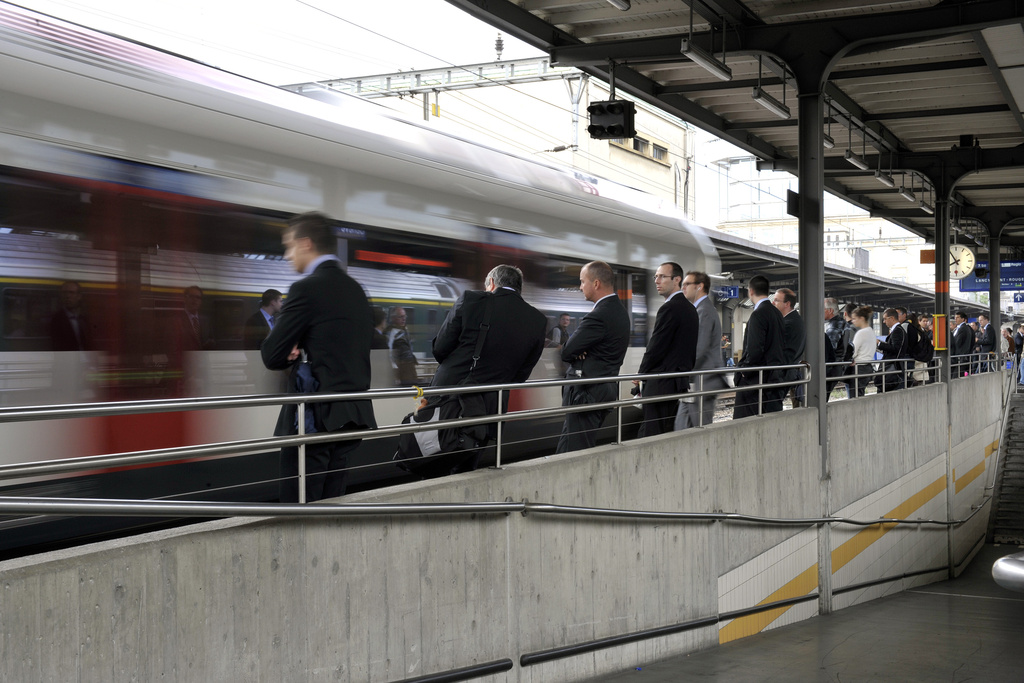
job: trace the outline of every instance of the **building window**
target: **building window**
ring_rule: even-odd
[[[614,139],[608,140],[612,145],[654,161],[662,165],[666,166],[670,165],[668,148],[667,145],[657,143],[641,137],[636,137],[629,139]]]

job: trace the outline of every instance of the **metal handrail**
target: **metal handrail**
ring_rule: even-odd
[[[17,463],[0,465],[0,480],[36,475],[74,472],[114,466],[146,464],[172,460],[231,455],[247,455],[294,446],[361,439],[374,439],[452,427],[463,427],[558,416],[573,413],[616,408],[631,405],[722,393],[721,389],[640,398],[629,398],[603,403],[535,409],[468,418],[387,426],[370,429],[275,437],[192,446],[158,449],[53,460],[37,463]],[[495,390],[616,382],[697,375],[701,372],[648,374],[602,378],[563,380],[547,380],[517,384],[500,384],[443,388],[423,389],[422,395],[445,395],[459,393],[478,393]],[[288,398],[287,403],[323,402],[344,399],[364,399],[369,394],[387,393],[392,397],[413,397],[420,394],[414,388],[379,392],[361,392],[333,394],[294,394],[260,397],[260,405],[273,404],[276,399]],[[744,371],[790,369],[801,369],[803,376],[800,380],[743,386],[744,390],[795,385],[809,382],[810,373],[807,364],[744,369]],[[237,407],[231,399],[191,399],[193,404],[207,409]],[[151,413],[152,404],[181,404],[180,400],[129,402],[131,412],[140,407]],[[42,407],[47,416],[38,419],[53,419],[47,407]],[[76,411],[61,417],[79,416]],[[251,402],[243,400],[242,405],[251,406]],[[309,401],[310,396],[316,396],[316,401]]]
[[[707,513],[633,510],[576,506],[521,501],[458,503],[327,503],[319,502],[307,504],[225,503],[197,501],[141,501],[101,499],[71,499],[36,497],[0,497],[0,515],[48,515],[174,517],[271,517],[374,516],[510,514],[519,513],[526,517],[536,514],[597,517],[613,519],[687,522],[725,522],[777,526],[807,526],[832,524],[862,527],[908,525],[950,527],[966,524],[981,508],[977,508],[965,519],[947,521],[928,519],[880,518],[864,520],[834,516],[802,518],[769,517],[730,512],[711,512]]]
[[[269,406],[315,402],[409,398],[421,396],[446,395],[596,384],[637,380],[664,379],[732,374],[738,371],[749,372],[807,368],[806,363],[774,366],[724,367],[706,370],[669,373],[621,375],[609,377],[545,380],[533,380],[524,382],[481,385],[455,385],[447,387],[401,388],[346,392],[306,394],[296,393],[273,394],[256,396],[236,396],[145,400],[96,403],[64,404],[57,406],[27,406],[0,408],[0,423],[52,419],[62,419],[152,413]],[[774,382],[761,385],[751,385],[744,388],[790,385],[795,382]],[[688,395],[709,395],[722,393],[722,388],[697,394],[691,391]],[[665,395],[658,400],[669,400]]]

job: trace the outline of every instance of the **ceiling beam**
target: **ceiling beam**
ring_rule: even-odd
[[[863,78],[876,78],[881,76],[898,75],[907,75],[919,73],[929,73],[987,66],[986,60],[981,58],[955,60],[898,65],[894,66],[839,70],[835,70],[830,74],[829,79],[835,81]]]
[[[991,74],[1006,102],[1015,105],[1010,108],[1020,131],[1024,133],[1024,117],[1016,103],[1015,97],[1005,79],[1002,71],[981,31],[977,31],[971,34],[975,44],[985,60]]]

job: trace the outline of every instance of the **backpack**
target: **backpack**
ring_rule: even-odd
[[[917,344],[911,351],[911,357],[917,361],[927,363],[933,359],[934,349],[932,342],[927,335],[919,333]]]

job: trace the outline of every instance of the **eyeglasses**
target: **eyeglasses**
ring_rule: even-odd
[[[659,281],[663,279],[667,278],[671,279],[672,275],[662,274],[657,274],[653,277],[655,281]]]
[[[695,286],[699,283],[693,282],[687,282],[685,281],[681,283],[682,288],[683,287],[691,286]]]

